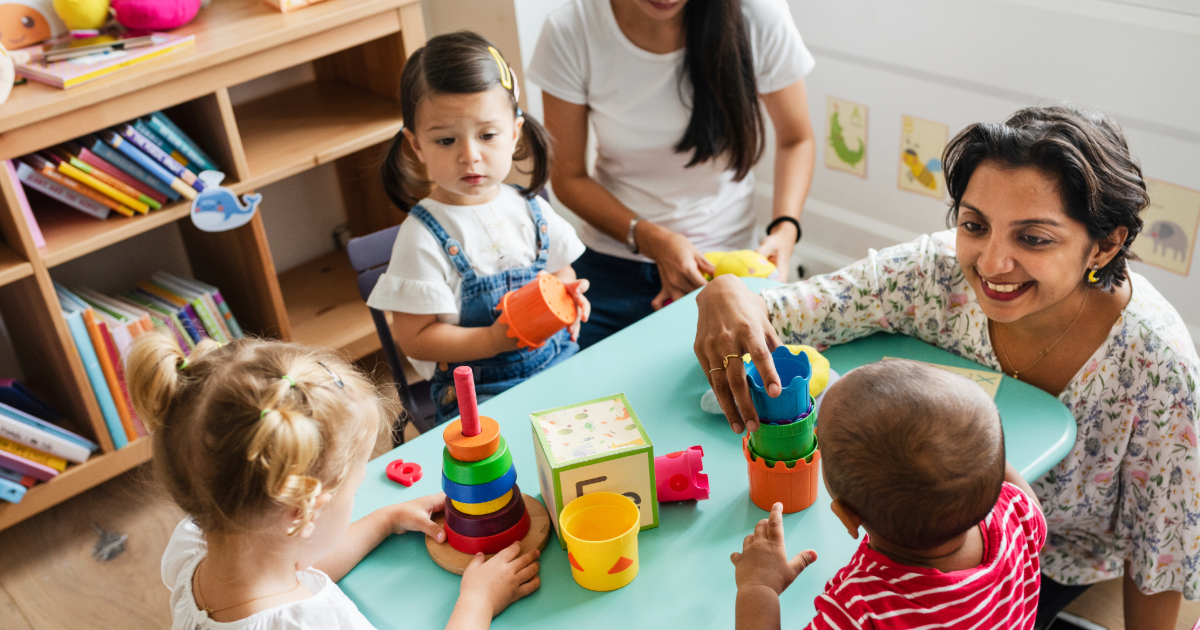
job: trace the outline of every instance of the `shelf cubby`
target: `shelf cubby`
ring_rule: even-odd
[[[404,217],[387,203],[376,177],[362,178],[378,151],[401,128],[397,84],[406,57],[425,42],[420,0],[330,0],[284,16],[256,0],[220,0],[178,32],[197,35],[195,46],[65,91],[34,83],[18,86],[0,112],[0,159],[12,159],[162,109],[217,162],[227,176],[222,184],[242,194],[325,163],[335,162],[347,211],[345,219],[356,236],[395,224]],[[66,427],[100,443],[101,452],[48,482],[33,486],[19,504],[0,503],[1,530],[150,460],[150,441],[144,437],[117,451],[112,442],[54,292],[52,274],[71,276],[70,260],[86,267],[97,252],[154,230],[177,231],[194,277],[218,287],[245,329],[254,334],[326,346],[359,358],[380,347],[344,251],[327,254],[280,275],[276,271],[260,214],[238,229],[217,233],[200,232],[188,219],[191,204],[178,202],[144,216],[94,219],[36,192],[26,195],[46,246],[37,248],[11,179],[0,176],[0,309],[26,382],[67,416]],[[227,88],[308,62],[314,66],[314,81],[234,107]],[[113,284],[125,277],[106,273]]]

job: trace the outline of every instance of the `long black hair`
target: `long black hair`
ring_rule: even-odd
[[[957,222],[959,206],[973,172],[984,161],[992,161],[1005,168],[1032,167],[1057,180],[1067,215],[1086,226],[1090,238],[1096,241],[1106,238],[1123,225],[1128,234],[1117,255],[1097,273],[1097,288],[1113,291],[1127,278],[1127,260],[1139,260],[1129,248],[1144,226],[1140,212],[1150,203],[1139,162],[1132,156],[1120,126],[1106,115],[1070,105],[1027,108],[1017,111],[1002,123],[978,123],[970,125],[953,138],[944,151],[942,159],[948,191],[952,201],[946,224],[952,228]]]
[[[741,0],[689,0],[683,10],[685,49],[682,79],[686,77],[692,85],[692,115],[683,137],[675,147],[676,152],[694,151],[688,167],[722,156],[728,155],[728,169],[735,171],[735,181],[741,181],[761,157],[765,147],[765,125],[759,105],[750,39],[741,8]]]
[[[417,105],[431,94],[472,94],[489,91],[499,85],[506,87],[511,100],[514,116],[518,114],[516,79],[498,51],[487,39],[473,32],[461,31],[434,37],[409,57],[402,71],[400,86],[401,113],[406,127],[415,130]],[[424,196],[431,183],[419,174],[422,170],[410,148],[407,152],[404,147],[408,144],[402,128],[393,139],[381,168],[384,189],[389,198],[397,207],[406,212]],[[528,198],[537,195],[548,182],[552,152],[550,136],[542,125],[527,114],[522,114],[524,118],[522,133],[513,157],[515,162],[533,157],[533,170],[523,173],[531,175],[530,185],[521,193]]]

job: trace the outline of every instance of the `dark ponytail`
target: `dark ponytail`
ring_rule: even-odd
[[[491,51],[496,49],[486,38],[466,30],[433,37],[410,57],[403,68],[400,85],[400,105],[405,126],[411,129],[417,126],[416,113],[417,105],[431,94],[471,94],[489,91],[499,85],[504,86],[509,94],[514,116],[523,115],[525,120],[520,139],[513,157],[515,161],[533,158],[533,169],[529,172],[517,169],[531,176],[530,186],[521,194],[529,198],[538,194],[548,182],[552,155],[551,138],[540,122],[519,111],[516,79],[507,63],[502,67]],[[381,168],[381,175],[386,194],[397,207],[406,212],[427,194],[431,182],[421,174],[421,165],[410,149],[406,151],[407,142],[402,129],[393,139]]]
[[[761,157],[765,147],[765,126],[759,104],[749,35],[741,9],[741,0],[690,0],[684,8],[685,51],[682,81],[685,76],[692,85],[692,115],[683,137],[675,147],[676,152],[694,151],[688,167],[728,154],[728,169],[735,171],[735,181],[741,181]]]

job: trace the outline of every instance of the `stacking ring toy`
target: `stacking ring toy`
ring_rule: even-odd
[[[464,514],[478,516],[491,514],[499,510],[508,503],[517,486],[514,483],[514,488],[500,497],[492,501],[481,503],[464,503],[451,500],[451,505],[460,512]]]
[[[498,553],[513,543],[521,541],[530,530],[530,519],[529,512],[525,511],[519,521],[511,528],[493,536],[483,537],[472,537],[462,536],[449,527],[445,528],[448,543],[455,549],[468,554],[482,553],[487,554]]]
[[[447,449],[452,457],[462,462],[473,462],[483,460],[495,453],[499,447],[500,430],[498,423],[494,419],[484,416],[478,416],[480,430],[478,434],[471,436],[463,435],[463,427],[461,419],[453,421],[444,429],[443,436]]]
[[[515,466],[512,466],[501,476],[485,484],[473,485],[465,485],[452,482],[443,471],[442,480],[443,490],[450,499],[463,503],[484,503],[498,498],[512,489],[515,484],[517,477]]]
[[[406,462],[400,458],[387,465],[385,471],[388,478],[393,481],[410,488],[414,483],[422,478],[423,474],[421,466],[413,462]]]
[[[512,467],[512,458],[505,439],[502,435],[499,439],[499,447],[496,452],[485,459],[473,462],[464,462],[453,457],[448,447],[444,448],[443,455],[443,471],[446,477],[456,483],[464,485],[477,485],[486,483],[499,477]]]
[[[459,534],[469,537],[484,537],[496,535],[509,529],[518,523],[525,510],[525,504],[520,492],[516,489],[511,500],[499,511],[489,514],[478,516],[466,515],[454,508],[450,500],[446,499],[445,514],[446,526]]]

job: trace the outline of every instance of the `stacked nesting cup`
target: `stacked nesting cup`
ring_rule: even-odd
[[[747,376],[753,402],[760,420],[759,428],[743,439],[743,449],[748,467],[751,500],[759,507],[769,511],[773,503],[781,502],[785,513],[796,512],[807,508],[814,502],[818,491],[820,453],[815,432],[817,415],[809,387],[812,371],[808,356],[802,352],[794,354],[781,344],[772,354],[776,370],[784,387],[779,396],[772,398],[767,395],[762,378],[753,364],[747,364]]]
[[[530,518],[521,492],[516,484],[516,470],[506,441],[500,434],[496,420],[478,414],[471,368],[465,366],[454,369],[455,383],[461,418],[450,424],[443,432],[444,442],[442,487],[447,496],[445,504],[445,521],[447,541],[452,548],[467,554],[483,553],[493,554],[524,538],[530,528]]]
[[[541,347],[548,340],[562,329],[574,323],[577,315],[577,306],[566,287],[555,275],[541,272],[535,279],[520,289],[507,292],[496,306],[501,312],[498,320],[509,325],[507,335],[518,340],[518,347],[533,350]]]

